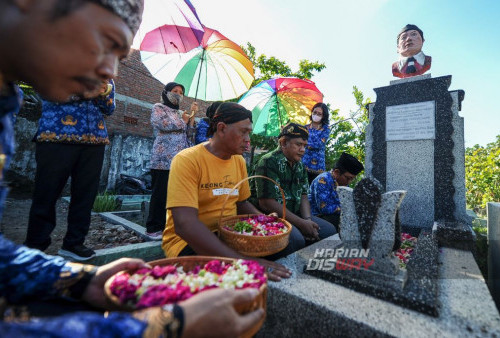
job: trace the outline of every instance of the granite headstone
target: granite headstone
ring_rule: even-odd
[[[369,124],[366,134],[366,146],[365,173],[376,178],[386,190],[406,190],[407,194],[400,208],[399,217],[402,227],[407,231],[417,234],[422,229],[439,228],[437,232],[444,245],[468,247],[473,239],[470,217],[466,213],[465,186],[465,157],[463,117],[458,115],[464,95],[463,90],[449,91],[451,76],[433,78],[428,74],[392,81],[390,86],[374,89],[377,95],[377,101],[369,105]],[[445,241],[448,236],[454,237],[452,233],[456,235],[453,241]]]

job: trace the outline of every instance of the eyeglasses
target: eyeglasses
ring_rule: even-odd
[[[323,112],[321,111],[314,111],[313,110],[312,115],[322,116],[323,114]]]

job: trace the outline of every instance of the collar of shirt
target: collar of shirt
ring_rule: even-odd
[[[277,160],[280,162],[286,162],[287,165],[293,170],[295,170],[296,169],[299,162],[296,162],[293,164],[287,159],[282,150],[280,146],[278,144],[278,147],[275,152],[275,156],[277,156]]]
[[[425,61],[425,55],[422,51],[415,55],[413,55],[413,56],[418,64],[423,65],[424,65]],[[401,57],[398,64],[399,70],[401,70],[407,62],[407,61],[409,57]]]

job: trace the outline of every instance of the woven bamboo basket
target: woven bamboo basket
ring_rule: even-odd
[[[152,266],[177,265],[183,267],[184,271],[191,271],[197,266],[203,265],[212,260],[218,260],[227,263],[233,263],[235,259],[223,257],[207,256],[187,256],[183,257],[168,258],[147,262]],[[258,294],[255,299],[248,303],[235,306],[235,310],[240,314],[244,314],[262,308],[266,315],[267,283],[261,286]],[[114,275],[106,281],[104,288],[106,296],[115,306],[117,310],[132,312],[135,308],[121,304],[119,298],[112,293],[110,288]],[[260,321],[242,335],[241,337],[253,337],[263,325],[266,316],[264,315]],[[135,271],[130,271],[128,272],[132,273]]]
[[[285,219],[286,215],[286,205],[284,192],[277,182],[265,176],[259,175],[254,175],[246,178],[237,183],[228,195],[222,207],[219,222],[219,236],[223,242],[233,249],[244,255],[254,257],[261,257],[270,255],[278,252],[284,249],[289,244],[289,237],[292,230],[292,225]],[[278,218],[278,221],[284,223],[287,228],[286,232],[278,235],[268,236],[252,236],[239,234],[225,229],[224,226],[232,226],[243,218],[248,218],[256,214],[244,214],[222,217],[225,206],[232,191],[248,180],[254,178],[261,178],[266,179],[274,183],[279,189],[281,193],[283,202],[282,218]]]

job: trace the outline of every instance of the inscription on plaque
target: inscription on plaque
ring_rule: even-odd
[[[412,104],[408,104],[393,106],[386,107],[386,141],[409,140],[435,139],[435,101],[427,101]]]

